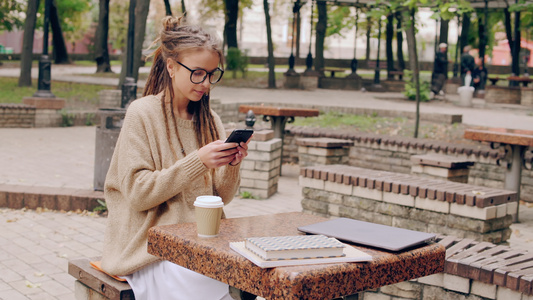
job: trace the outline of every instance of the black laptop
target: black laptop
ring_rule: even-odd
[[[436,236],[435,234],[416,231],[399,228],[346,218],[338,218],[305,226],[297,227],[300,231],[311,234],[320,234],[336,238],[341,241],[368,246],[391,251],[400,251],[427,243],[433,241]]]

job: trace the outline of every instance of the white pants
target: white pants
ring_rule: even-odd
[[[152,264],[130,275],[124,277],[128,282],[134,293],[136,300],[195,300],[199,299],[206,300],[230,300],[234,299],[229,295],[229,286],[226,284],[187,269],[168,261],[161,261]]]

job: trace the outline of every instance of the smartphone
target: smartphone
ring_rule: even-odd
[[[234,143],[247,142],[250,137],[251,137],[254,131],[250,129],[235,129],[226,140],[225,142],[228,143]]]

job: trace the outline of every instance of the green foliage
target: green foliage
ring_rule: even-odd
[[[61,127],[70,127],[74,125],[74,123],[75,115],[68,112],[67,110],[63,109],[60,112],[62,119]]]
[[[110,0],[109,13],[109,31],[108,35],[109,41],[112,45],[114,49],[119,49],[125,52],[127,33],[128,25],[129,1],[117,0]]]
[[[2,0],[0,3],[0,32],[4,30],[11,31],[17,28],[22,28],[24,23],[24,18],[22,13],[24,13],[27,6],[26,1],[10,0]]]
[[[326,37],[338,35],[343,37],[342,32],[350,30],[354,27],[353,16],[351,16],[350,8],[343,6],[328,6],[328,16],[326,33]]]
[[[105,201],[100,199],[95,200],[101,205],[95,207],[93,210],[93,212],[104,213],[102,212],[107,212],[108,208],[107,209],[107,205]]]
[[[257,201],[258,197],[254,196],[249,192],[247,191],[242,191],[244,192],[241,192],[240,197],[243,199],[256,199]]]
[[[412,71],[408,70],[404,70],[405,86],[405,90],[403,93],[407,98],[409,100],[416,100],[416,89],[412,76]],[[426,81],[422,81],[420,85],[420,101],[422,102],[426,102],[430,100],[430,82]]]
[[[230,47],[227,52],[226,63],[227,61],[226,69],[233,71],[233,78],[236,78],[236,72],[241,71],[244,79],[246,76],[246,72],[248,67],[249,59],[246,53],[237,48]]]
[[[86,116],[85,125],[88,126],[92,126],[94,125],[94,121],[95,115],[94,113],[88,113]]]

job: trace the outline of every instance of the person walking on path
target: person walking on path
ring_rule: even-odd
[[[448,66],[447,49],[447,45],[448,44],[444,43],[439,44],[439,49],[436,53],[435,57],[434,66],[432,77],[431,92],[435,95],[443,94],[443,89],[445,82],[448,77]]]
[[[128,108],[105,181],[104,190],[108,211],[108,218],[101,266],[103,271],[126,279],[132,288],[136,299],[172,299],[176,300],[203,299],[231,300],[228,285],[156,257],[147,253],[147,238],[149,228],[156,226],[195,221],[193,203],[198,195],[217,195],[226,205],[232,200],[240,184],[240,163],[247,156],[248,142],[226,143],[220,139],[225,137],[225,130],[219,117],[209,106],[209,91],[223,76],[223,55],[220,40],[197,26],[182,24],[182,17],[165,17],[159,39],[161,44],[154,52],[154,61],[144,91],[144,97],[132,102]]]
[[[465,46],[463,49],[463,53],[461,57],[461,74],[462,86],[465,86],[465,79],[467,75],[473,76],[472,75],[472,74],[476,66],[474,57],[468,52],[472,49],[471,48],[470,46]],[[469,86],[470,86],[474,83],[471,79],[470,82]]]

